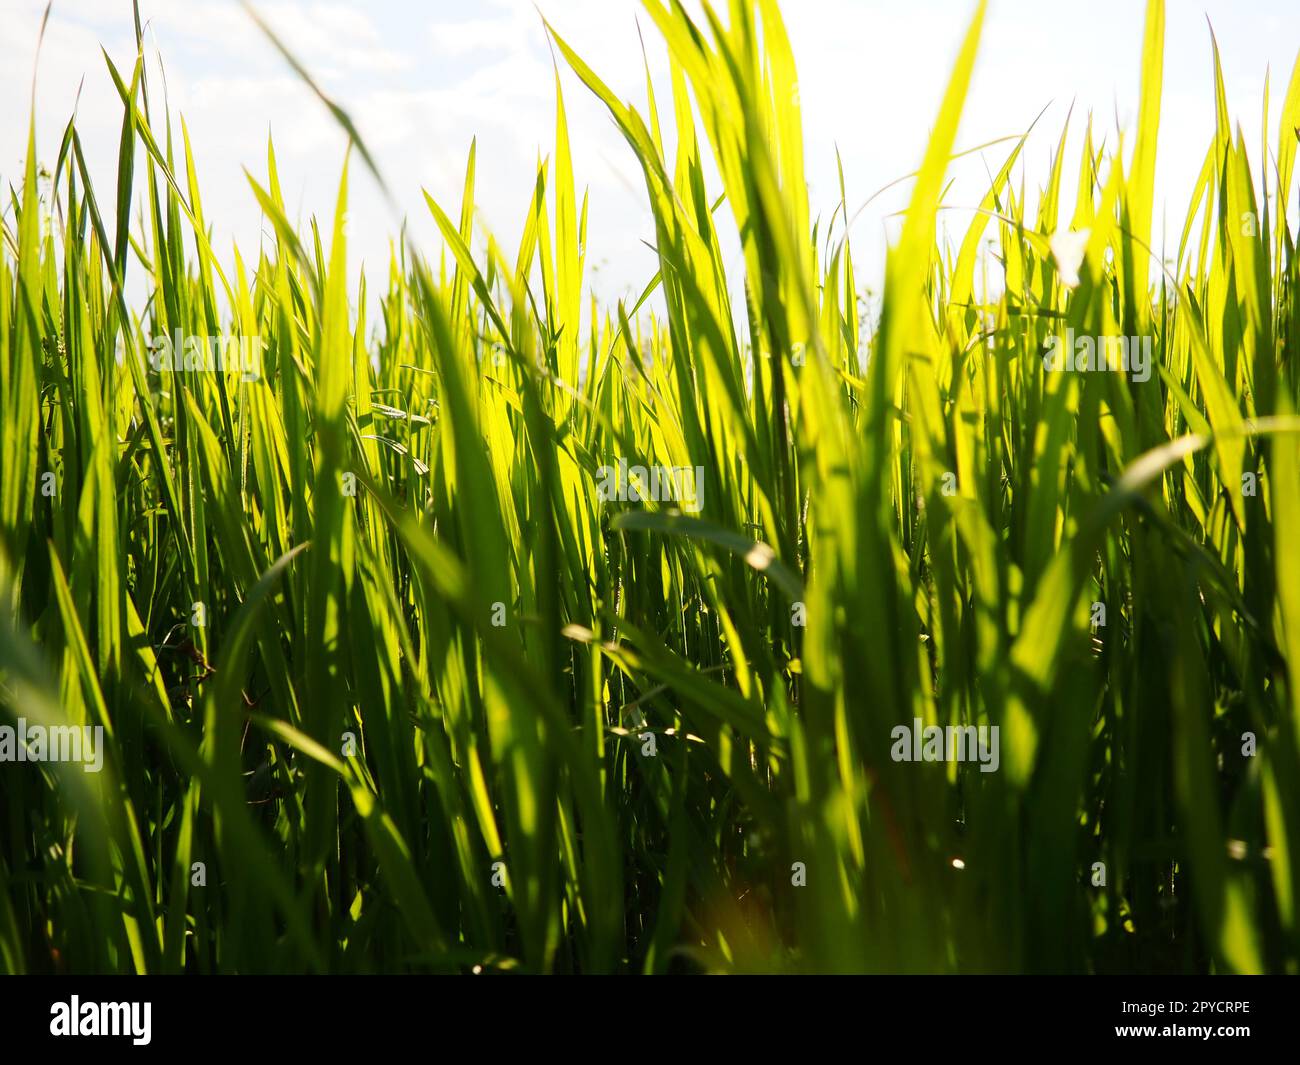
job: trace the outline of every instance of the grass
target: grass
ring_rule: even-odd
[[[0,763],[0,970],[15,972],[507,971],[1297,972],[1300,864],[1300,418],[1296,417],[1300,295],[1293,211],[1300,64],[1254,161],[1228,114],[1216,58],[1217,124],[1176,254],[1152,251],[1151,225],[1163,54],[1164,4],[1148,4],[1138,122],[1120,153],[1087,134],[1081,160],[1056,153],[1031,213],[1011,176],[1024,140],[1014,143],[957,248],[935,237],[984,15],[974,11],[887,263],[879,319],[864,324],[845,218],[810,219],[794,62],[776,0],[734,0],[724,19],[646,0],[645,11],[672,58],[672,98],[623,104],[551,28],[559,62],[606,106],[643,171],[660,269],[635,305],[598,306],[583,292],[587,205],[573,173],[559,76],[554,153],[539,169],[514,254],[475,226],[473,149],[458,213],[428,200],[446,249],[430,259],[400,241],[385,276],[348,287],[345,167],[335,216],[296,233],[284,207],[273,152],[248,180],[274,238],[250,260],[213,254],[187,134],[160,106],[142,59],[112,74],[124,105],[116,189],[92,188],[74,119],[43,194],[34,139],[0,225],[0,700],[3,723],[102,725],[104,772],[68,763]],[[1001,765],[893,761],[891,730],[911,723],[998,726]],[[1047,373],[1041,356],[1064,333],[1152,338],[1153,374]],[[152,367],[147,342],[174,333],[262,338],[261,375]],[[601,466],[701,467],[699,513],[665,502],[600,500]],[[743,277],[725,271],[717,234],[734,226],[744,249]],[[348,114],[326,101],[356,142],[353,164],[371,165]],[[1077,201],[1061,202],[1061,173],[1078,166]],[[1074,281],[1063,231],[1082,233]],[[977,252],[995,238],[998,278]],[[705,187],[710,153],[722,188]],[[149,295],[131,307],[128,278]]]

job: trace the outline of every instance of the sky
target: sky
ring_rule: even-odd
[[[394,206],[353,161],[348,243],[354,272],[364,263],[373,288],[387,276],[389,241],[406,221],[410,240],[430,251],[438,244],[422,189],[457,216],[469,142],[476,136],[479,219],[508,250],[517,246],[539,159],[554,151],[554,72],[542,15],[621,97],[643,107],[645,94],[640,28],[656,88],[668,99],[667,53],[637,0],[376,0],[257,0],[254,5],[335,101],[352,115],[394,193]],[[172,112],[187,122],[216,251],[229,263],[233,243],[249,261],[267,231],[243,170],[265,182],[267,137],[273,136],[282,186],[292,220],[331,219],[345,147],[344,135],[235,0],[140,0],[157,101],[159,53]],[[782,5],[798,68],[812,211],[828,218],[839,198],[835,150],[842,156],[851,210],[918,165],[974,4],[969,0],[792,0]],[[1097,138],[1125,131],[1130,149],[1138,101],[1144,5],[1136,0],[991,0],[958,141],[963,148],[1022,133],[1046,106],[1022,162],[1029,189],[1043,182],[1068,111],[1074,109],[1067,174],[1076,170],[1083,118],[1092,111]],[[1277,117],[1300,47],[1300,4],[1293,0],[1168,0],[1154,237],[1159,243],[1163,203],[1170,244],[1176,244],[1190,193],[1213,131],[1211,24],[1220,46],[1228,103],[1258,169],[1265,75],[1271,72],[1269,142],[1276,145]],[[122,111],[100,47],[128,78],[135,56],[130,0],[55,0],[35,80],[38,160],[51,168],[73,105],[101,206],[111,216]],[[654,273],[653,228],[636,162],[600,103],[565,68],[561,73],[577,180],[590,194],[587,285],[604,300],[638,293]],[[0,0],[0,188],[20,185],[42,0]],[[873,201],[853,226],[855,265],[867,280],[881,276],[884,250],[907,198],[907,183]],[[1000,167],[1011,145],[999,144],[955,163],[944,223],[958,241],[989,175]],[[727,238],[723,252],[739,265],[738,245]]]

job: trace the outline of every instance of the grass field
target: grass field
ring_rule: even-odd
[[[112,73],[123,103],[117,184],[94,187],[75,124],[28,162],[0,217],[0,674],[0,913],[0,972],[1300,972],[1300,376],[1300,264],[1295,251],[1300,64],[1286,86],[1280,129],[1232,129],[1216,63],[1218,125],[1175,249],[1156,246],[1152,222],[1166,11],[1151,0],[1143,41],[1121,42],[1141,64],[1141,110],[1123,139],[1089,130],[1080,159],[1058,151],[1031,198],[1013,177],[1024,140],[984,149],[998,170],[959,245],[935,237],[985,9],[975,9],[885,267],[878,312],[864,317],[845,218],[810,218],[795,65],[776,0],[738,0],[701,23],[660,0],[645,0],[645,34],[672,56],[672,97],[622,103],[552,29],[559,64],[554,150],[519,196],[528,222],[505,246],[477,223],[472,150],[460,205],[429,203],[445,247],[395,246],[387,271],[349,284],[344,166],[335,217],[294,230],[270,152],[249,143],[248,180],[274,238],[248,258],[213,253],[188,137],[140,62]],[[642,169],[660,268],[636,303],[600,306],[584,287],[587,202],[571,163],[562,92],[598,96]],[[996,729],[997,764],[896,757],[912,723]],[[38,757],[65,725],[102,727],[102,771]],[[1130,366],[1098,372],[1052,355],[1111,350],[1110,338],[1129,337]],[[185,338],[242,338],[239,364],[215,368]],[[740,233],[744,276],[724,270],[719,232]],[[372,159],[344,109],[332,105],[353,138],[352,175]],[[1074,203],[1059,195],[1065,171],[1079,174]]]

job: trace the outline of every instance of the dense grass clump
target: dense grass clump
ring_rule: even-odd
[[[538,169],[523,234],[513,254],[476,230],[472,151],[457,219],[429,200],[446,245],[440,259],[398,244],[379,298],[348,285],[345,167],[335,220],[297,233],[287,219],[273,156],[250,183],[274,237],[254,260],[220,261],[210,246],[188,139],[174,131],[144,70],[112,71],[124,110],[117,189],[92,189],[74,122],[43,186],[34,141],[3,222],[0,290],[0,724],[102,726],[103,772],[69,762],[0,761],[0,971],[1296,971],[1300,963],[1300,417],[1300,282],[1293,234],[1300,67],[1289,83],[1279,133],[1252,161],[1219,89],[1218,122],[1175,255],[1150,250],[1165,21],[1161,0],[1148,7],[1139,120],[1119,151],[1057,152],[1031,216],[1010,177],[1024,141],[1013,143],[959,247],[936,241],[936,219],[983,20],[982,2],[966,36],[886,268],[879,320],[864,328],[845,220],[809,218],[795,68],[776,0],[733,0],[724,20],[645,0],[673,63],[672,99],[631,107],[552,31],[559,58],[606,106],[643,170],[660,267],[636,305],[593,306],[583,294],[587,206],[574,184],[562,98],[551,159]],[[997,727],[999,762],[897,760],[897,728]],[[1149,373],[1050,368],[1082,338],[1132,337]],[[223,367],[186,348],[160,359],[158,337],[255,339]],[[744,277],[725,273],[717,226],[740,232]],[[628,491],[620,469],[664,470],[656,492]],[[1079,166],[1077,201],[1060,202],[1062,170]],[[1001,277],[987,278],[978,249],[991,237]],[[705,188],[709,153],[723,188]]]

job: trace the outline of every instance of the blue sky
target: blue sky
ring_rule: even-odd
[[[636,0],[487,0],[474,4],[401,0],[367,3],[260,0],[258,8],[357,123],[379,158],[415,240],[431,249],[436,239],[420,190],[426,188],[455,214],[470,138],[478,136],[478,198],[482,218],[507,248],[516,245],[539,154],[550,154],[555,129],[552,63],[537,7],[625,100],[644,101]],[[330,215],[343,154],[343,137],[233,0],[141,0],[150,44],[162,52],[171,109],[184,115],[194,144],[206,211],[222,254],[236,241],[247,259],[253,257],[263,227],[242,167],[263,179],[267,132],[273,132],[286,200],[300,218]],[[974,5],[966,0],[803,0],[783,6],[798,64],[813,207],[828,216],[837,199],[835,147],[843,157],[851,207],[918,164],[955,53]],[[1030,188],[1043,179],[1069,106],[1075,104],[1072,172],[1084,116],[1091,109],[1099,136],[1132,129],[1136,113],[1144,5],[1135,0],[1075,3],[992,0],[959,141],[964,147],[1020,132],[1050,103],[1024,158]],[[1167,202],[1169,241],[1176,241],[1189,193],[1212,133],[1213,99],[1208,17],[1218,37],[1230,107],[1258,168],[1264,76],[1271,69],[1270,143],[1276,143],[1276,117],[1300,47],[1300,4],[1275,0],[1168,0],[1158,194]],[[51,164],[83,75],[79,126],[106,209],[111,203],[121,112],[98,48],[129,70],[134,54],[129,0],[56,0],[37,80],[38,157]],[[640,289],[656,268],[644,241],[653,235],[637,169],[602,108],[571,75],[562,71],[578,180],[591,190],[588,282],[605,298]],[[0,98],[15,103],[0,110],[0,181],[18,184],[41,0],[4,0],[7,39],[0,65]],[[377,281],[387,273],[387,242],[401,222],[357,169],[350,213],[350,248]],[[906,187],[875,201],[854,228],[855,253],[865,276],[877,276],[893,213],[906,203]],[[960,162],[948,201],[956,207],[977,203],[986,173],[1000,167],[1006,148],[1000,145]],[[666,88],[667,56],[642,14],[652,74]],[[944,216],[956,239],[969,216],[955,209]]]

